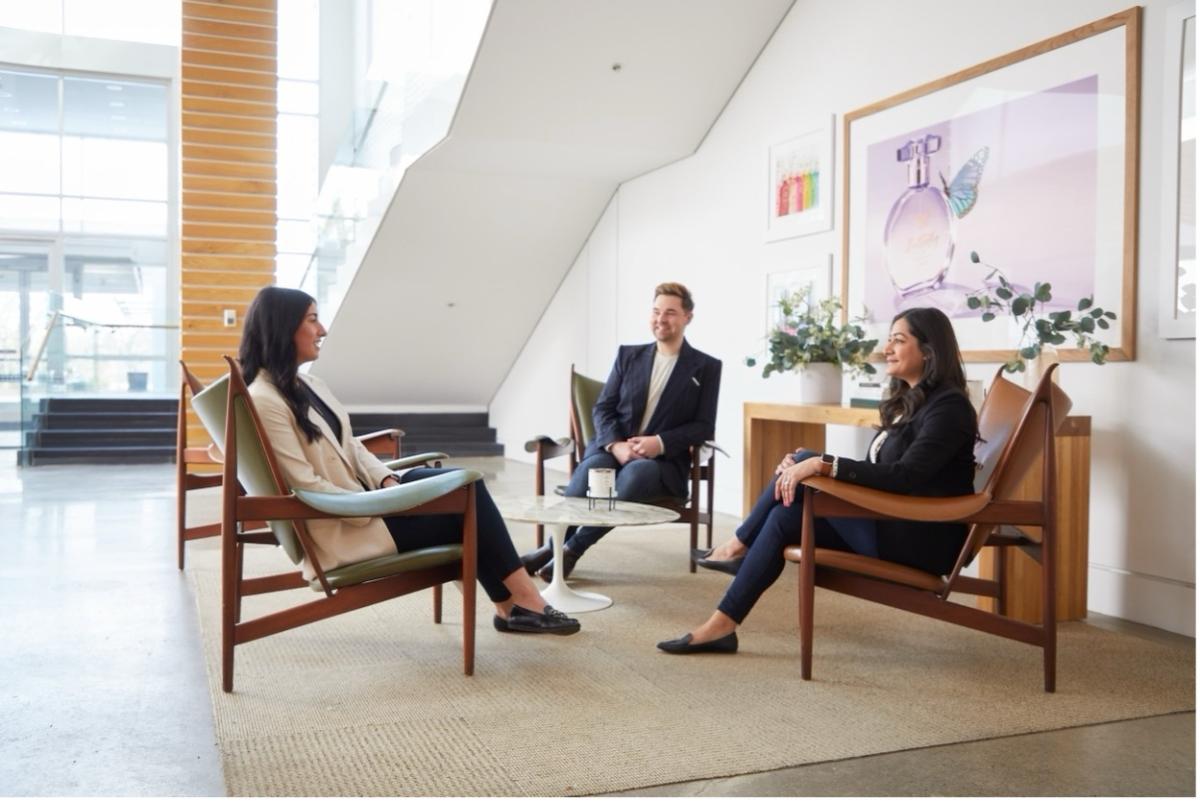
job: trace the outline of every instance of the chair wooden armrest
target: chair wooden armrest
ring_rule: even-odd
[[[399,459],[401,451],[401,440],[405,433],[402,429],[390,428],[374,431],[356,437],[373,455]]]
[[[814,497],[814,515],[824,516],[887,518],[928,522],[956,522],[965,521],[985,508],[991,500],[990,495],[984,492],[963,496],[941,497],[920,497],[886,492],[825,477],[813,477],[801,482],[819,493]]]
[[[419,454],[415,454],[405,457],[394,459],[384,462],[385,467],[391,470],[397,470],[410,467],[421,466],[426,466],[441,467],[443,460],[447,460],[449,456],[442,452],[424,452]]]

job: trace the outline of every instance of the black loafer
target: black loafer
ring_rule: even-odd
[[[564,546],[563,551],[564,572],[563,575],[564,580],[569,578],[581,554],[577,554],[570,549]],[[553,579],[554,567],[554,562],[550,558],[537,572],[538,577],[549,584]]]
[[[507,619],[495,615],[493,622],[497,631],[509,633],[523,633],[569,635],[578,632],[581,628],[578,621],[547,605],[540,614],[514,604]]]
[[[738,640],[736,631],[718,639],[698,644],[692,644],[692,635],[688,633],[679,638],[658,643],[657,648],[667,653],[680,655],[702,653],[736,653],[738,649]]]
[[[701,567],[712,570],[726,573],[732,575],[736,575],[741,565],[745,559],[745,555],[728,560],[715,560],[704,558],[696,559],[696,564]]]
[[[528,575],[532,576],[552,560],[553,552],[551,544],[548,543],[542,547],[528,553],[520,556],[520,559]]]

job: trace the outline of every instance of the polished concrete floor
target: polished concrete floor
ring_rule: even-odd
[[[14,468],[8,458],[0,458],[0,769],[0,795],[202,796],[223,794],[223,782],[199,648],[195,606],[185,576],[175,568],[173,466]],[[1189,713],[859,758],[724,779],[639,789],[627,795],[808,796],[883,795],[1123,795],[1190,796],[1195,794],[1195,714]],[[499,491],[525,492],[533,485],[528,465],[491,458],[471,461]],[[1192,641],[1161,631],[1108,618],[1090,621],[1150,639]],[[727,533],[734,521],[727,517],[721,526]]]

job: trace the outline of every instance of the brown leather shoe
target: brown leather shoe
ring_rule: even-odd
[[[564,580],[569,578],[581,554],[577,554],[568,548],[564,546],[563,551],[564,571],[563,576]],[[549,584],[553,580],[554,566],[553,558],[537,571],[538,577]]]

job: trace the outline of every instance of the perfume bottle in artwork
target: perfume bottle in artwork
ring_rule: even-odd
[[[975,205],[979,183],[988,154],[988,148],[982,148],[963,166],[949,185],[941,174],[941,188],[930,184],[929,156],[942,148],[942,137],[932,133],[909,141],[897,151],[897,160],[908,164],[908,186],[892,206],[884,228],[884,250],[885,266],[900,297],[939,288],[949,270],[955,247],[955,220],[964,217]]]

